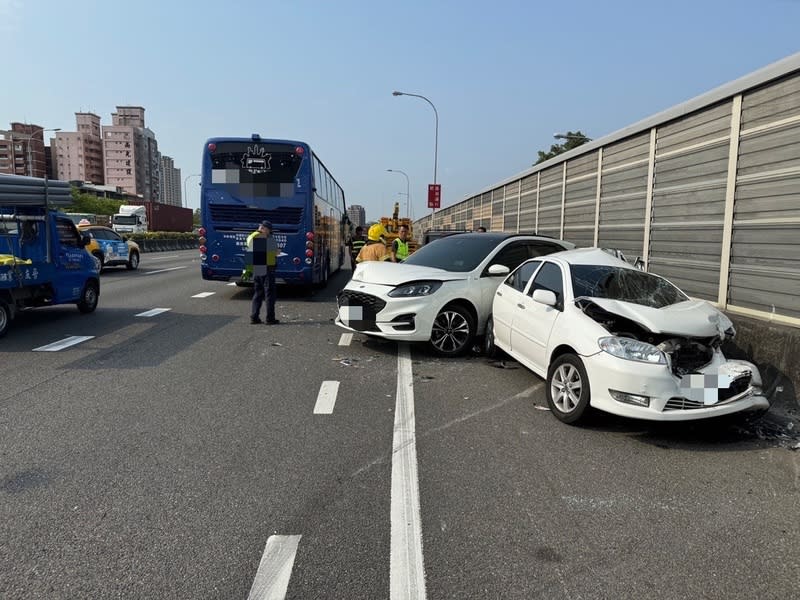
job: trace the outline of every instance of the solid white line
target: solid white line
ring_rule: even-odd
[[[248,596],[248,600],[283,600],[286,596],[287,591],[297,550],[301,535],[281,536],[274,535],[269,537],[254,581]]]
[[[158,270],[152,271],[148,271],[143,274],[148,275],[149,275],[161,273],[171,271],[183,269],[187,268],[187,266],[176,266],[178,267],[174,267]]]
[[[351,343],[353,338],[353,334],[351,333],[342,333],[338,345],[341,346],[349,346]]]
[[[232,283],[228,283],[227,286],[235,286],[236,284],[236,282],[230,282]]]
[[[173,259],[173,260],[177,257],[171,256],[154,257],[148,256],[147,259],[148,264],[149,262],[167,260]]]
[[[215,294],[215,292],[204,292],[191,296],[193,298],[205,298]]]
[[[390,599],[395,600],[426,599],[426,589],[423,556],[416,446],[412,362],[408,344],[398,344],[397,388],[392,459],[391,510]]]
[[[333,411],[337,395],[340,381],[323,381],[320,388],[313,413],[316,414],[331,414]]]
[[[156,308],[151,310],[134,315],[137,317],[151,317],[171,310],[171,308]]]
[[[59,341],[33,349],[33,351],[38,351],[53,352],[58,351],[94,338],[94,336],[71,336]]]

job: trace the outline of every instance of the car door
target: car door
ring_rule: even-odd
[[[527,284],[541,264],[541,260],[526,261],[510,274],[496,290],[493,304],[492,313],[494,324],[494,330],[495,342],[504,348],[511,348],[511,339],[510,335],[512,322],[515,311],[520,310],[518,306],[522,301]]]
[[[87,260],[92,260],[86,254],[80,234],[71,219],[64,217],[56,217],[56,235],[58,239],[54,241],[56,271],[57,275],[54,279],[55,300],[59,303],[68,302],[72,300],[77,300],[80,296],[86,275],[84,271]]]
[[[489,267],[496,264],[504,265],[511,271],[515,270],[520,264],[529,258],[528,242],[523,240],[515,240],[497,249],[492,257],[486,262],[477,283],[481,286],[480,290],[478,311],[479,329],[483,327],[489,314],[492,310],[492,305],[496,291],[502,280],[502,276],[491,276],[488,272]]]
[[[119,234],[110,230],[103,230],[104,237],[106,238],[110,254],[115,258],[112,259],[116,262],[127,262],[128,258],[128,247],[127,242],[123,240]]]
[[[529,364],[533,370],[541,375],[546,374],[548,363],[546,355],[549,337],[556,320],[563,310],[564,292],[564,279],[562,269],[558,264],[545,260],[520,298],[513,315],[510,337],[512,350]],[[556,295],[556,306],[549,306],[533,300],[533,294],[536,289],[550,290]]]

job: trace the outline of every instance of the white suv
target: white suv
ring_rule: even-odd
[[[495,290],[507,274],[527,259],[573,248],[574,244],[544,236],[501,233],[463,233],[442,238],[425,245],[401,263],[381,262],[365,262],[358,265],[351,280],[337,296],[338,312],[336,324],[351,331],[398,341],[428,341],[437,353],[447,356],[460,355],[469,349],[475,337],[484,333]]]

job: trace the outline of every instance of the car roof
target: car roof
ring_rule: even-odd
[[[543,259],[556,259],[570,265],[597,265],[612,266],[636,270],[634,266],[623,260],[618,258],[605,250],[595,247],[589,248],[580,248],[558,252],[538,258]]]
[[[467,232],[458,234],[459,239],[492,239],[496,240],[498,244],[507,239],[537,239],[543,241],[550,241],[567,244],[574,247],[574,244],[550,236],[532,233],[519,233],[497,232]]]

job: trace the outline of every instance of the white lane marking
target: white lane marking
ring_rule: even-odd
[[[175,267],[168,268],[152,271],[148,271],[143,274],[148,275],[149,275],[178,270],[187,268],[187,266],[179,266]]]
[[[215,292],[204,292],[191,296],[193,298],[205,298],[215,294]]]
[[[331,380],[322,382],[314,409],[313,414],[331,414],[333,411],[339,387],[339,381],[329,381]]]
[[[236,284],[236,282],[230,282],[232,283],[228,283],[227,286],[235,286]]]
[[[268,538],[256,576],[249,593],[248,600],[283,600],[286,596],[294,562],[301,535],[283,536],[273,535]]]
[[[341,346],[349,346],[351,343],[353,338],[353,334],[351,333],[342,333],[338,345]]]
[[[52,352],[59,351],[72,346],[94,338],[96,336],[70,336],[60,341],[36,348],[32,351],[37,351]]]
[[[395,600],[426,599],[426,589],[423,556],[416,446],[412,364],[408,344],[402,343],[398,348],[397,387],[392,458],[391,509],[390,599]]]
[[[169,260],[171,259],[176,260],[176,257],[172,256],[153,257],[149,256],[147,258],[147,262],[160,261],[165,260]]]
[[[140,313],[135,315],[135,317],[150,317],[158,315],[171,310],[171,308],[156,308],[151,310]]]

